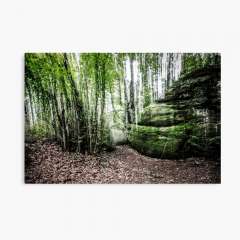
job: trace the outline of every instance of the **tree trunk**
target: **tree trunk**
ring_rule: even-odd
[[[130,105],[130,123],[134,123],[135,119],[135,104],[134,87],[134,76],[133,61],[133,57],[134,56],[130,55],[130,69],[131,73],[130,90],[130,103],[129,101]]]

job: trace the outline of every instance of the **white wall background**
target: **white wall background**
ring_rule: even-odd
[[[1,0],[0,7],[0,151],[0,239],[9,240],[87,239],[119,240],[138,239],[182,239],[186,240],[221,239],[240,239],[239,226],[240,207],[239,184],[240,159],[239,148],[240,125],[239,112],[239,73],[240,63],[239,59],[240,33],[239,1],[203,0],[199,1],[185,0],[170,0],[166,1],[154,0],[89,0],[85,1],[75,0],[38,0]],[[166,52],[222,52],[222,185],[23,185],[23,69],[24,65],[23,54],[29,52],[72,51],[79,52],[99,51]]]

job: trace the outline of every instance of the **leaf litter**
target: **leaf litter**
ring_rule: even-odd
[[[38,141],[25,144],[25,183],[46,183],[53,184],[58,183],[62,184],[67,183],[94,184],[98,184],[102,183],[107,184],[111,183],[116,184],[135,184],[154,183],[220,183],[220,162],[198,158],[175,160],[161,159],[153,158],[142,155],[127,145],[117,146],[114,151],[109,152],[105,151],[97,155],[92,155],[70,152],[64,152],[56,143],[47,141]]]

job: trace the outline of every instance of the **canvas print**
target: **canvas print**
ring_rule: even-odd
[[[25,162],[24,167],[25,183],[70,184],[150,184],[173,183],[221,183],[221,53],[25,53],[24,87],[25,93],[24,99],[25,133]]]

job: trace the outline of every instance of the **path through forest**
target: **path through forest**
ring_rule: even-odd
[[[54,143],[46,141],[37,141],[33,143],[26,143],[25,154],[25,182],[28,183],[220,183],[220,162],[208,161],[202,159],[170,160],[151,158],[140,154],[127,145],[117,146],[115,150],[110,152],[106,151],[96,156],[70,152],[63,152],[60,146]]]

